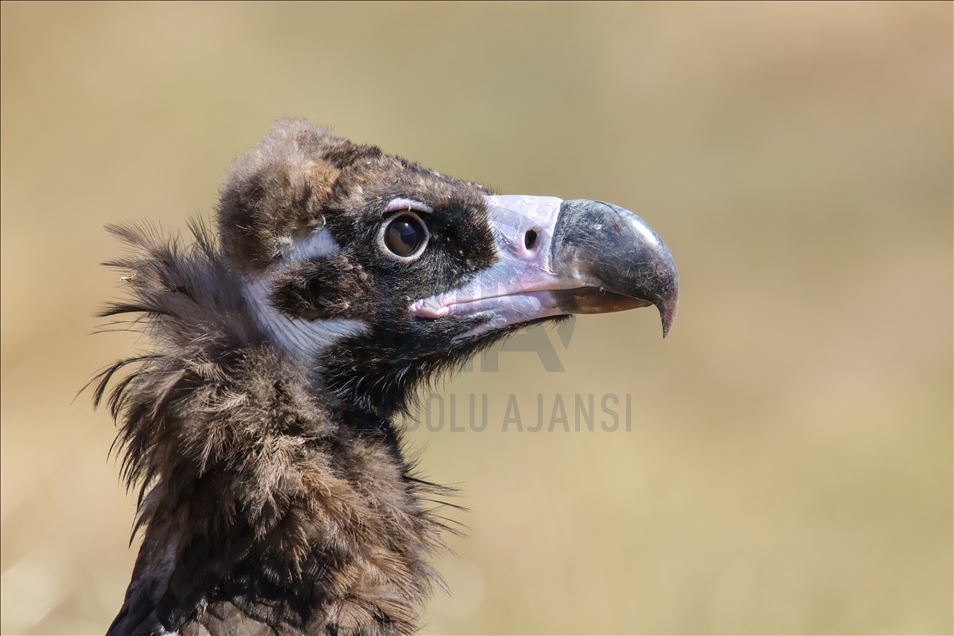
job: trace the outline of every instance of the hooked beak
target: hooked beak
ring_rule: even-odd
[[[480,272],[464,286],[414,302],[410,307],[412,315],[427,318],[482,316],[486,319],[470,335],[552,316],[581,313],[605,313],[653,305],[660,311],[664,338],[674,322],[678,298],[678,276],[672,256],[658,234],[636,214],[613,204],[590,200],[563,200],[552,197],[506,195],[486,197],[489,221],[495,233],[498,261]]]

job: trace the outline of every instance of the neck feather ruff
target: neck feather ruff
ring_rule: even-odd
[[[241,276],[230,267],[207,229],[194,225],[194,244],[185,248],[149,228],[112,228],[133,250],[132,254],[109,265],[124,269],[128,300],[110,305],[103,315],[121,317],[151,338],[152,351],[114,363],[95,378],[94,401],[106,400],[120,428],[115,442],[122,455],[122,473],[128,487],[139,487],[139,508],[134,532],[142,532],[143,542],[123,606],[108,634],[341,634],[412,633],[418,625],[418,608],[438,579],[425,560],[440,545],[444,519],[433,511],[449,490],[414,477],[391,422],[381,421],[378,428],[349,426],[343,411],[328,402],[312,374],[271,343],[248,306]]]

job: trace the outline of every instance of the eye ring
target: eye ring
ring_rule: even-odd
[[[377,242],[380,250],[389,257],[402,262],[408,262],[417,260],[426,248],[430,238],[430,233],[426,225],[419,215],[409,209],[405,209],[390,216],[381,224],[377,237]]]

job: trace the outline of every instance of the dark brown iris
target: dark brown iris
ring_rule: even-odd
[[[392,219],[388,224],[384,232],[383,239],[386,248],[399,257],[406,258],[412,257],[421,250],[427,238],[427,231],[422,222],[415,214],[402,214]]]

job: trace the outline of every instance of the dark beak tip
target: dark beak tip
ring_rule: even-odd
[[[662,326],[662,337],[666,338],[675,320],[678,306],[678,300],[676,296],[659,301],[656,305],[660,315]]]
[[[665,339],[674,324],[678,312],[679,298],[679,276],[671,254],[663,244],[663,260],[667,265],[664,269],[663,278],[667,281],[661,287],[661,293],[656,304],[659,311],[662,325],[662,335]]]
[[[658,233],[641,217],[625,208],[604,202],[585,199],[561,201],[559,219],[555,226],[551,248],[551,261],[566,269],[570,277],[588,286],[606,290],[616,295],[638,301],[622,306],[615,302],[587,305],[587,314],[634,308],[651,304],[656,306],[660,314],[664,339],[668,335],[675,320],[678,302],[679,277],[672,254]]]

